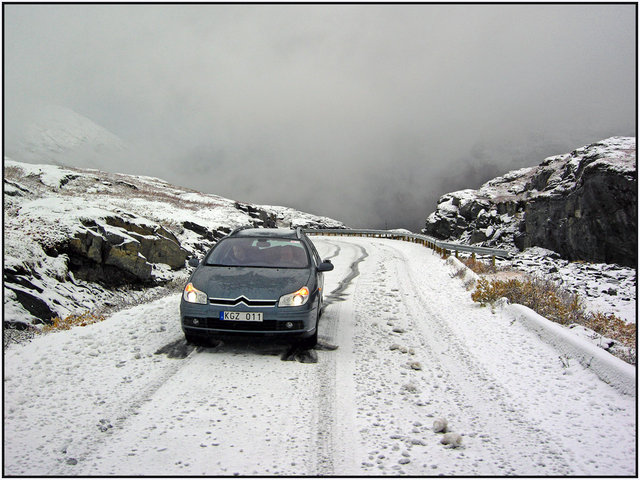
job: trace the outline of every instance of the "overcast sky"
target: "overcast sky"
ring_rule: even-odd
[[[613,135],[636,135],[636,5],[45,5],[4,5],[5,126],[28,106],[40,102],[67,106],[128,141],[132,158],[116,168],[131,173],[156,176],[181,185],[243,201],[285,205],[339,219],[352,226],[421,228],[442,193],[463,188],[477,188],[485,181],[514,168],[539,164],[547,156],[565,152]],[[111,171],[115,166],[107,162],[101,168]]]

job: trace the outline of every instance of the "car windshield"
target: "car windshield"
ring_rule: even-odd
[[[285,268],[307,268],[309,264],[309,259],[304,245],[298,240],[266,238],[228,238],[220,242],[209,255],[205,261],[205,265],[214,266]]]

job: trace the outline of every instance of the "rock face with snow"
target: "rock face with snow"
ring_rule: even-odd
[[[515,247],[521,250],[534,246],[550,249],[569,259],[634,266],[637,260],[637,192],[636,139],[628,137],[613,137],[578,149],[570,153],[547,158],[539,166],[520,169],[489,181],[477,190],[464,190],[447,194],[440,198],[437,209],[427,219],[424,233],[443,239],[454,239],[488,246]]]
[[[175,186],[155,178],[117,174],[47,165],[36,165],[17,162],[5,157],[4,180],[4,211],[5,233],[4,281],[5,291],[4,305],[5,323],[40,323],[53,317],[86,312],[120,300],[135,290],[178,282],[187,278],[186,261],[190,256],[201,256],[218,240],[239,226],[337,228],[345,228],[341,222],[304,213],[285,207],[251,205]]]
[[[145,283],[152,282],[152,264],[164,264],[175,270],[183,267],[190,252],[181,247],[177,237],[162,226],[149,222],[140,222],[134,223],[117,215],[98,220],[81,220],[82,226],[71,239],[57,248],[69,256],[69,269],[79,278],[112,286],[119,286],[132,283]]]

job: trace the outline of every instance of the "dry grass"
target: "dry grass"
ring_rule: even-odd
[[[494,265],[488,264],[473,257],[467,257],[469,258],[460,259],[462,263],[474,272],[480,275],[492,273],[496,273],[498,270]]]
[[[525,280],[510,279],[505,281],[480,279],[475,290],[472,295],[473,300],[483,305],[490,304],[505,296],[510,302],[527,306],[541,315],[557,323],[565,325],[577,322],[584,309],[579,296],[561,289],[553,282],[535,277],[526,277]]]
[[[21,168],[13,166],[6,166],[4,169],[3,174],[4,172],[4,178],[12,180],[15,179],[21,179],[23,176],[23,171]]]
[[[608,315],[600,312],[588,316],[587,322],[584,326],[593,330],[597,333],[601,335],[618,341],[624,345],[631,348],[636,348],[637,329],[635,324],[628,324],[621,319],[612,314]]]
[[[103,321],[105,320],[105,316],[87,311],[83,314],[77,315],[72,314],[64,318],[56,317],[52,319],[52,323],[44,326],[41,333],[47,333],[60,330],[68,330],[74,327],[81,326],[85,326]]]

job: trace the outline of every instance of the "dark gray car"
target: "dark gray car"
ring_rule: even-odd
[[[251,229],[237,230],[219,241],[207,254],[202,261],[189,261],[192,266],[197,265],[184,290],[180,306],[182,326],[187,342],[198,343],[210,336],[232,334],[271,335],[294,340],[308,349],[317,343],[318,324],[323,300],[323,272],[333,270],[333,265],[328,261],[321,261],[315,246],[301,229]]]

